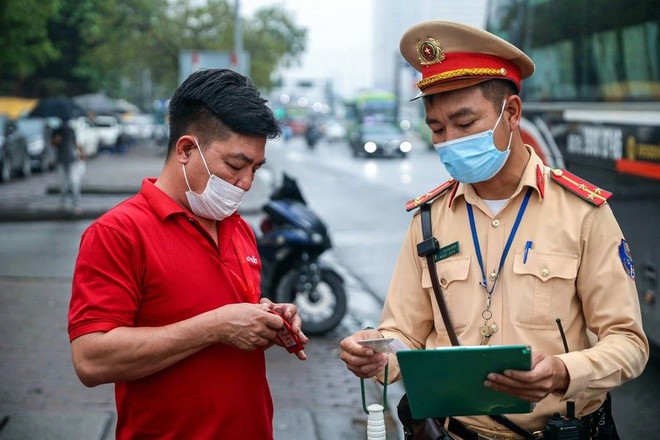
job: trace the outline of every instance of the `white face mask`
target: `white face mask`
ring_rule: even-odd
[[[182,164],[184,178],[189,189],[185,194],[191,209],[194,214],[200,217],[218,221],[222,220],[233,214],[238,208],[246,192],[243,190],[225,181],[210,172],[198,143],[195,141],[199,152],[205,167],[209,175],[209,179],[203,192],[200,194],[193,192],[188,181],[185,168],[185,164]]]

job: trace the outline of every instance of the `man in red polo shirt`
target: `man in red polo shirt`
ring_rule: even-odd
[[[294,305],[260,300],[260,261],[252,229],[236,212],[244,193],[250,189],[256,170],[265,162],[265,140],[277,137],[281,130],[272,113],[248,78],[224,68],[194,72],[175,92],[170,104],[170,135],[166,160],[159,178],[143,180],[141,191],[96,220],[83,234],[75,268],[68,329],[71,342],[73,363],[80,380],[88,386],[114,382],[118,414],[117,438],[272,439],[273,405],[266,377],[264,349],[278,343],[276,333],[287,321],[304,345],[308,340],[301,330],[301,320]],[[300,360],[307,359],[303,350],[295,353]]]

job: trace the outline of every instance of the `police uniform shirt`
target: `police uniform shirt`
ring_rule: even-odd
[[[528,146],[531,156],[516,191],[502,210],[495,217],[470,185],[458,184],[454,191],[447,191],[433,201],[431,213],[433,234],[443,247],[458,241],[459,252],[436,262],[439,281],[460,345],[479,345],[482,341],[481,329],[487,297],[472,238],[466,203],[472,203],[476,228],[489,290],[494,283],[490,274],[497,271],[503,251],[527,189],[532,187],[532,194],[492,293],[490,323],[499,327],[488,340],[490,345],[519,344],[531,345],[533,351],[556,355],[566,364],[571,382],[564,396],[552,394],[537,404],[533,413],[509,416],[513,421],[530,430],[540,429],[554,412],[565,413],[565,399],[576,401],[576,415],[581,416],[593,412],[604,401],[606,392],[641,373],[648,358],[648,342],[642,330],[640,309],[633,276],[622,260],[620,253],[623,235],[607,202],[596,207],[550,179],[551,171]],[[413,217],[396,264],[379,327],[384,336],[398,338],[413,350],[451,345],[433,292],[426,259],[417,255],[416,245],[422,241],[421,215]],[[469,426],[485,433],[514,436],[488,417],[458,417]],[[390,378],[399,379],[399,369],[394,355],[389,355]],[[566,355],[556,321],[561,319],[570,351]]]

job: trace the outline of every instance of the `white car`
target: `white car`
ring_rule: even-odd
[[[82,116],[69,121],[69,123],[74,130],[77,143],[81,145],[84,153],[86,157],[93,157],[98,153],[100,137],[98,132],[93,122],[87,117]]]
[[[116,147],[117,141],[122,131],[122,129],[117,118],[113,116],[100,115],[95,117],[93,121],[99,137],[99,145],[98,147],[100,151],[106,150],[115,151]]]
[[[125,134],[134,141],[138,141],[152,139],[155,133],[155,120],[153,116],[149,114],[130,114],[124,116],[121,122],[122,127]]]

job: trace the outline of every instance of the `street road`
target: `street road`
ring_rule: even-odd
[[[409,199],[422,194],[446,181],[450,177],[434,152],[424,147],[412,151],[406,159],[394,158],[353,158],[347,145],[343,143],[321,143],[313,150],[309,150],[304,143],[295,141],[287,143],[273,142],[267,147],[267,167],[276,174],[285,171],[297,179],[310,206],[329,226],[336,252],[343,264],[361,279],[365,280],[374,294],[384,299],[401,243],[412,214],[405,211],[405,204]]]

